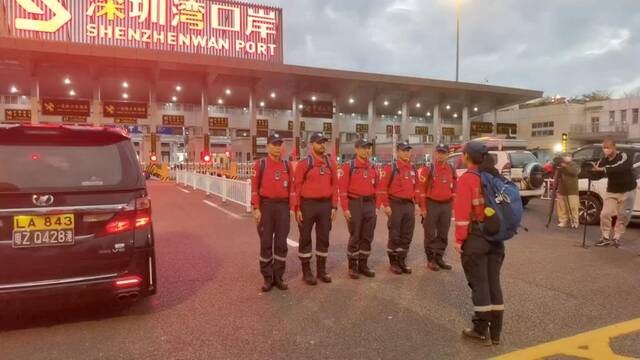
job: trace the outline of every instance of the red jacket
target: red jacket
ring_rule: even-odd
[[[440,202],[450,201],[455,195],[457,177],[453,168],[449,165],[447,161],[441,162],[436,161],[433,165],[434,170],[434,174],[430,176],[431,166],[425,166],[420,169],[418,173],[419,182],[417,187],[419,196],[418,200],[421,210],[426,210],[427,199],[431,199]]]
[[[416,170],[410,162],[407,163],[397,160],[396,164],[398,171],[395,175],[392,183],[390,183],[393,168],[392,165],[386,165],[380,175],[380,181],[378,181],[377,190],[377,200],[378,208],[380,205],[388,207],[390,198],[404,199],[414,201],[417,197],[417,177]]]
[[[338,173],[338,180],[340,200],[341,205],[344,210],[348,210],[349,201],[349,197],[375,196],[376,190],[375,189],[378,177],[378,172],[376,168],[372,166],[370,162],[355,158],[355,169],[351,172],[351,162],[344,163]]]
[[[252,193],[252,205],[254,209],[260,208],[261,202],[261,198],[290,200],[290,192],[293,185],[293,172],[291,168],[287,169],[285,165],[284,161],[275,161],[270,156],[266,156],[265,163],[264,174],[260,175],[260,164],[261,160],[256,161],[254,165],[254,172],[251,179]],[[261,185],[259,183],[261,177]]]
[[[333,207],[337,209],[338,199],[338,192],[337,169],[335,163],[329,162],[329,164],[325,164],[324,156],[321,158],[314,155],[313,168],[308,171],[309,165],[308,159],[306,158],[298,162],[295,172],[294,188],[292,194],[291,208],[295,211],[299,209],[301,199],[307,198],[312,199],[319,199],[328,198],[332,200]]]
[[[474,221],[483,222],[485,217],[484,212],[485,204],[484,197],[481,186],[481,181],[479,176],[471,172],[471,170],[476,170],[478,166],[471,166],[466,173],[461,176],[457,182],[457,187],[456,196],[454,200],[455,239],[457,243],[462,245],[468,237],[469,231],[469,225]]]

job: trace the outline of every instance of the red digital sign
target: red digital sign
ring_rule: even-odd
[[[258,60],[282,63],[283,58],[282,39],[282,9],[274,7],[221,0],[46,0],[35,2],[28,0],[3,0],[6,9],[10,33],[15,37],[30,38],[97,45],[129,47]]]

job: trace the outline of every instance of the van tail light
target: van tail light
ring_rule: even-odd
[[[125,208],[123,211],[117,214],[108,222],[103,231],[102,235],[109,234],[115,234],[145,227],[151,224],[151,205],[149,197],[141,197],[131,201]]]
[[[114,283],[115,287],[120,288],[126,288],[137,287],[141,285],[143,279],[139,276],[125,276],[127,277],[122,277],[116,278]]]
[[[511,162],[508,162],[502,167],[501,172],[503,176],[509,176],[511,175],[511,171],[512,167]]]

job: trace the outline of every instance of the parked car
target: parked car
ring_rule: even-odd
[[[590,170],[594,164],[598,162],[603,156],[602,144],[592,144],[580,148],[574,152],[573,157],[576,162],[580,164],[582,170],[579,176],[580,206],[580,221],[592,225],[598,224],[603,205],[603,200],[605,197],[608,179],[601,175],[598,177],[592,177],[591,186],[589,187],[588,177],[591,173]],[[624,152],[633,160],[636,177],[639,186],[637,191],[640,191],[640,144],[617,144],[618,151]],[[640,217],[640,193],[637,193],[632,215],[632,217],[636,218]]]
[[[102,299],[107,298],[119,303],[129,303],[138,298],[154,294],[157,290],[156,266],[151,208],[143,174],[130,139],[118,130],[91,127],[0,125],[0,228],[0,301],[55,295],[95,295]]]
[[[527,144],[521,140],[493,139],[484,138],[474,140],[486,142],[490,154],[494,159],[497,169],[506,177],[518,185],[520,189],[520,194],[524,205],[526,206],[532,198],[538,198],[542,196],[544,192],[544,172],[542,166],[531,152],[525,150]],[[448,161],[457,171],[459,177],[467,171],[461,160],[462,153],[458,152],[450,155]]]

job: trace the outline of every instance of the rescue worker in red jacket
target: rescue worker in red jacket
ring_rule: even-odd
[[[415,225],[417,173],[411,162],[411,145],[406,141],[397,145],[397,152],[398,160],[384,167],[377,186],[378,204],[388,218],[389,237],[387,250],[390,263],[390,271],[395,274],[411,274],[412,270],[406,263],[406,259],[414,233]]]
[[[338,202],[337,168],[335,164],[326,153],[326,147],[327,137],[322,133],[314,133],[309,140],[312,148],[309,155],[298,163],[295,172],[294,192],[292,196],[292,208],[295,212],[300,234],[299,245],[299,257],[302,265],[303,281],[309,285],[316,285],[317,281],[312,272],[310,263],[313,255],[313,250],[311,234],[314,226],[316,230],[316,243],[317,279],[329,284],[332,280],[327,273],[326,268],[329,246],[329,237],[332,223],[335,219]]]
[[[340,201],[348,227],[350,235],[347,252],[349,267],[349,276],[353,279],[358,279],[360,274],[369,277],[374,277],[376,273],[368,267],[368,259],[370,255],[376,222],[376,208],[375,189],[378,173],[376,169],[370,162],[372,143],[365,139],[358,139],[355,144],[356,158],[349,162],[344,163],[338,172]]]
[[[424,231],[424,244],[427,261],[427,268],[433,271],[450,270],[452,267],[444,261],[443,257],[448,243],[448,235],[451,223],[453,200],[455,193],[456,180],[457,176],[455,170],[447,161],[449,149],[446,144],[438,144],[436,148],[435,161],[422,167],[419,172],[419,182],[418,186],[419,200]]]
[[[495,167],[494,160],[488,153],[486,146],[479,142],[470,142],[465,145],[463,153],[463,159],[468,171],[459,178],[457,185],[457,192],[454,202],[455,228],[455,249],[460,254],[465,275],[472,292],[472,299],[474,307],[473,328],[463,330],[463,337],[486,346],[499,344],[504,310],[504,306],[500,278],[500,273],[505,255],[504,243],[500,242],[489,242],[483,235],[480,224],[484,222],[486,216],[491,216],[495,214],[494,210],[485,207],[485,202],[480,177],[471,171],[490,172],[495,176],[499,175]]]
[[[288,286],[283,279],[288,251],[287,242],[290,226],[290,193],[293,183],[293,173],[288,161],[282,160],[281,156],[283,140],[278,134],[271,134],[267,140],[268,156],[255,162],[252,180],[252,203],[254,218],[257,224],[260,241],[260,270],[264,278],[263,292],[269,292],[274,285],[281,290],[287,290]]]

